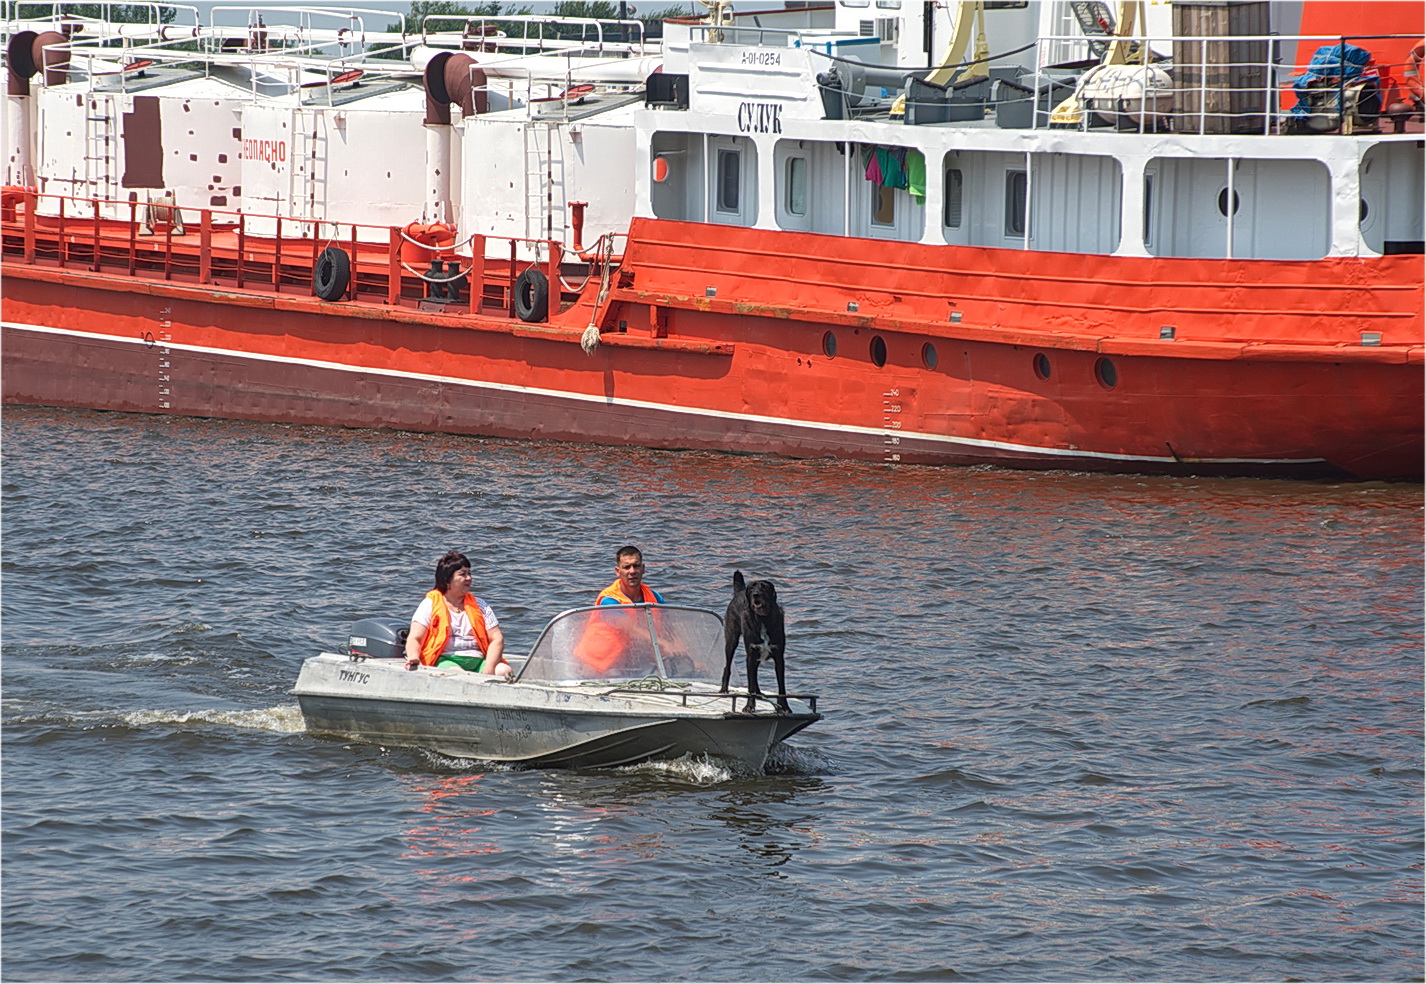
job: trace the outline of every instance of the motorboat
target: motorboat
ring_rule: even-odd
[[[508,681],[487,674],[431,667],[407,668],[402,655],[408,624],[393,618],[366,618],[353,625],[344,652],[325,652],[304,661],[294,689],[309,734],[426,749],[446,756],[542,767],[607,767],[704,755],[752,771],[762,770],[773,747],[821,718],[816,695],[786,694],[787,710],[779,710],[775,696],[718,690],[724,663],[722,618],[714,611],[683,606],[638,604],[571,609],[551,619],[524,660],[510,659],[515,675]]]

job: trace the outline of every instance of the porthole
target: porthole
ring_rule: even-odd
[[[829,359],[835,357],[837,348],[837,342],[835,334],[830,331],[824,333],[822,340],[822,350],[825,356]]]
[[[1223,216],[1228,216],[1228,189],[1225,187],[1220,193],[1218,197],[1218,209]],[[1235,190],[1232,197],[1232,213],[1236,214],[1240,205],[1240,197]]]
[[[1106,389],[1113,389],[1117,384],[1117,369],[1109,358],[1099,358],[1095,364],[1094,371],[1097,382]]]
[[[1359,200],[1359,223],[1365,222],[1369,213],[1369,207],[1366,200],[1364,198]]]
[[[872,361],[876,366],[881,367],[885,365],[887,360],[887,348],[884,339],[880,336],[874,336],[871,341],[870,346],[870,356]]]
[[[928,342],[923,345],[921,351],[921,358],[924,367],[928,369],[935,369],[938,363],[938,354],[934,344]]]
[[[1033,360],[1033,369],[1036,377],[1042,380],[1049,380],[1051,373],[1051,365],[1047,356],[1043,353],[1037,353]]]

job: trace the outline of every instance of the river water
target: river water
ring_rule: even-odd
[[[740,981],[1423,980],[1422,489],[1416,486],[1121,477],[811,462],[12,407],[3,416],[3,978],[8,981]],[[673,601],[722,609],[733,571],[776,579],[788,619],[790,688],[819,694],[827,718],[795,737],[762,775],[737,775],[712,762],[566,772],[510,769],[306,736],[291,689],[302,658],[340,645],[356,617],[410,614],[446,548],[463,548],[516,653],[526,651],[550,614],[587,602],[612,578],[612,553],[626,541],[645,548],[649,582]]]

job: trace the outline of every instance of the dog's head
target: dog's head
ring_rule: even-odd
[[[750,609],[760,618],[765,618],[777,610],[778,605],[775,587],[773,582],[768,580],[756,580],[747,584],[746,593]]]

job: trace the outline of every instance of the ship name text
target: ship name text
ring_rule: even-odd
[[[242,159],[273,162],[286,162],[287,158],[286,140],[271,140],[252,138],[245,138],[242,143]]]
[[[776,104],[744,102],[739,105],[737,116],[739,132],[766,133],[781,133],[780,111],[782,107]]]

